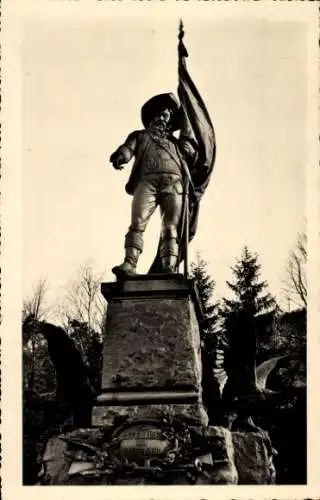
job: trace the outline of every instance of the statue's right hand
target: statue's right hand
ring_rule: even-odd
[[[122,153],[120,152],[116,151],[118,152],[114,152],[110,157],[110,161],[113,165],[114,168],[118,170],[122,170],[124,167],[123,163],[125,163],[125,159]]]
[[[116,170],[120,170],[124,169],[124,165],[122,164],[113,164],[113,166]]]

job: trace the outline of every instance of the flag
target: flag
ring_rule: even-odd
[[[188,53],[183,42],[184,30],[181,22],[180,27],[178,52],[179,56],[178,72],[179,76],[178,94],[181,103],[182,115],[182,119],[181,136],[193,141],[197,144],[198,152],[198,157],[195,167],[191,171],[191,177],[193,182],[194,192],[190,192],[189,207],[189,241],[191,241],[196,232],[200,200],[206,189],[209,183],[215,160],[216,150],[215,134],[211,119],[202,98],[197,89],[187,69],[186,60]]]
[[[188,224],[188,242],[192,240],[196,232],[198,220],[200,201],[209,183],[215,161],[216,149],[215,132],[209,114],[201,96],[194,83],[187,69],[186,60],[188,53],[182,39],[184,35],[182,21],[180,25],[178,52],[178,74],[179,78],[178,87],[178,94],[181,106],[181,121],[180,138],[189,140],[196,145],[197,153],[197,158],[196,163],[190,171],[190,176],[192,183],[189,196],[188,205],[188,217],[182,215],[178,230],[179,234],[180,249],[179,254],[179,263],[184,259],[185,251],[185,220]],[[161,272],[161,263],[159,255],[159,243],[158,252],[148,273],[157,273]]]

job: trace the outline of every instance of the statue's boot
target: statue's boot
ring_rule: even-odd
[[[140,253],[141,253],[139,249],[132,247],[127,247],[126,249],[125,258],[124,262],[120,265],[116,266],[112,268],[112,272],[119,278],[124,278],[127,276],[136,275],[136,268],[138,260]]]
[[[163,271],[164,273],[173,274],[177,272],[177,256],[173,255],[169,255],[161,258],[161,260]]]
[[[160,245],[160,256],[163,272],[166,273],[172,274],[177,272],[178,252],[179,250],[176,237],[176,230],[171,230],[171,232],[167,231],[167,237],[163,238],[163,239]]]
[[[164,228],[161,235],[160,252],[159,251],[162,269],[162,272],[170,274],[173,274],[177,272],[177,268],[178,260],[179,249],[177,239],[178,236],[176,226],[171,225]]]

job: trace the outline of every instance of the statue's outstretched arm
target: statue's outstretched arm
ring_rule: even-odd
[[[134,132],[129,135],[124,143],[118,147],[116,151],[110,155],[110,161],[116,169],[122,169],[124,164],[128,163],[136,153],[137,145],[137,132]]]

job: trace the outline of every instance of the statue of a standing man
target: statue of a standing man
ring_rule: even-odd
[[[143,249],[143,235],[149,221],[157,206],[161,207],[162,225],[160,240],[156,257],[149,272],[176,273],[180,260],[185,260],[185,274],[187,274],[187,248],[196,231],[198,216],[199,202],[208,184],[215,160],[215,135],[212,123],[205,105],[187,70],[186,61],[188,54],[183,43],[184,31],[180,22],[178,51],[179,59],[178,69],[179,77],[178,92],[180,104],[172,93],[166,93],[154,96],[144,104],[141,110],[141,116],[144,129],[130,133],[125,142],[111,155],[110,160],[116,169],[122,169],[124,164],[135,158],[131,174],[125,190],[133,196],[131,216],[131,224],[125,238],[125,258],[123,263],[113,268],[113,272],[120,278],[136,273],[138,259]],[[179,139],[172,135],[179,130]]]
[[[156,208],[160,207],[162,222],[160,245],[159,253],[163,272],[168,273],[176,272],[179,252],[178,239],[178,225],[181,217],[184,180],[187,171],[195,165],[197,154],[191,140],[185,139],[177,139],[172,133],[181,127],[181,112],[178,103],[173,94],[166,94],[155,95],[143,105],[141,112],[142,122],[145,129],[130,133],[125,142],[111,155],[110,160],[116,169],[122,169],[124,164],[130,161],[134,155],[135,160],[129,180],[126,186],[126,191],[133,196],[131,215],[131,224],[125,238],[125,261],[112,269],[117,276],[134,274],[139,256],[143,250],[143,235],[149,221]]]

